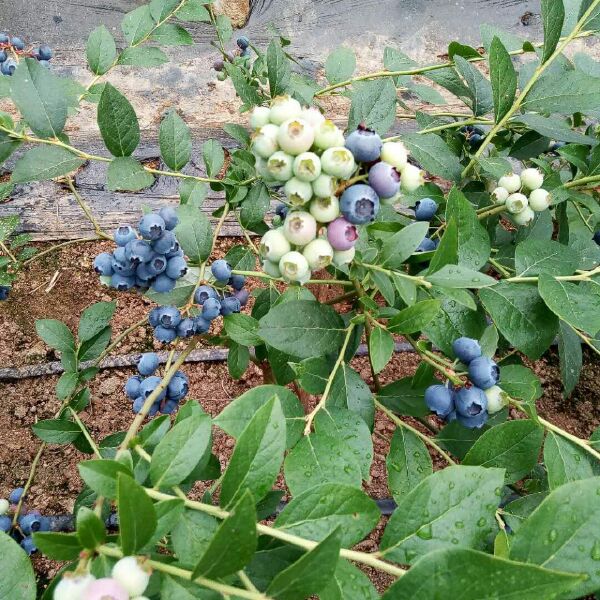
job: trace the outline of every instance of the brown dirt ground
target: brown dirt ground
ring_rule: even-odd
[[[96,301],[117,299],[117,309],[113,322],[114,334],[121,332],[147,312],[152,303],[134,293],[120,294],[101,286],[92,269],[93,258],[101,251],[112,246],[107,241],[64,248],[35,262],[19,278],[12,291],[10,301],[0,305],[0,365],[14,367],[45,362],[59,358],[35,334],[34,322],[39,318],[54,318],[63,320],[74,330],[82,310]],[[36,420],[52,417],[60,405],[53,391],[58,377],[50,376],[0,383],[0,434],[3,442],[0,448],[0,497],[5,497],[12,488],[24,484],[39,443],[29,429]],[[580,437],[588,437],[600,423],[599,371],[597,358],[587,354],[581,380],[570,399],[563,401],[556,353],[552,350],[546,357],[533,365],[543,384],[545,396],[537,403],[541,415]],[[43,454],[26,505],[47,514],[69,513],[82,484],[77,471],[77,463],[85,457],[72,447],[50,447]],[[132,416],[129,402],[122,391],[125,379],[133,373],[133,369],[105,369],[91,383],[93,402],[81,415],[95,440],[126,427]],[[190,398],[198,399],[207,412],[216,416],[229,401],[262,382],[262,374],[253,364],[239,381],[232,381],[223,363],[195,363],[184,366],[190,380]],[[390,497],[386,480],[385,458],[394,426],[385,416],[377,415],[373,439],[375,452],[370,481],[365,484],[366,492],[377,498]],[[383,384],[414,373],[419,361],[415,354],[396,354],[380,376]],[[121,354],[158,349],[148,328],[141,328],[120,344],[114,353]],[[225,467],[233,447],[233,440],[219,430],[215,430],[214,450]],[[57,563],[38,557],[33,562],[41,577],[52,577],[59,567]],[[376,530],[356,548],[365,551],[375,551],[385,522],[383,518]],[[351,362],[368,384],[372,384],[367,358],[356,358]],[[387,575],[366,570],[381,591],[390,583]],[[218,255],[237,241],[220,240]],[[436,468],[444,467],[438,456],[432,456]],[[331,298],[338,292],[326,290],[319,292]],[[313,397],[304,401],[313,404]]]

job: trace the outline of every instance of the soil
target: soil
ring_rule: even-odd
[[[151,302],[135,293],[121,294],[102,286],[92,271],[92,261],[98,253],[111,247],[111,242],[95,242],[63,248],[36,261],[17,279],[8,302],[0,304],[0,364],[4,367],[17,367],[56,360],[58,356],[36,337],[35,320],[41,318],[58,318],[75,330],[80,313],[93,302],[117,299],[117,308],[113,321],[114,336],[123,331],[150,310]],[[3,442],[0,448],[0,497],[6,497],[10,490],[25,483],[28,477],[31,463],[39,445],[30,428],[37,419],[51,418],[60,405],[53,391],[59,377],[47,376],[0,383],[0,434]],[[596,358],[587,354],[580,382],[569,399],[563,400],[556,351],[552,351],[532,366],[542,381],[544,396],[538,403],[539,414],[573,434],[587,438],[600,423],[600,403],[598,393],[600,374]],[[85,457],[71,446],[49,446],[43,454],[26,502],[29,508],[53,515],[69,513],[82,484],[77,471],[77,463]],[[80,415],[95,441],[121,429],[132,419],[130,404],[122,392],[125,379],[135,372],[127,367],[102,370],[91,384],[93,403]],[[197,399],[208,413],[215,416],[232,400],[247,390],[262,383],[262,374],[253,363],[239,382],[230,379],[225,363],[193,363],[183,367],[190,379],[190,398]],[[391,497],[386,482],[385,458],[394,426],[385,416],[377,414],[373,439],[375,452],[370,481],[365,484],[365,491],[375,498]],[[413,373],[420,361],[414,353],[398,353],[380,375],[382,385]],[[114,350],[115,355],[159,349],[149,328],[139,328]],[[215,427],[214,450],[224,467],[233,449],[234,440]],[[34,557],[34,566],[42,579],[53,576],[61,565],[40,557]],[[365,551],[375,551],[386,520],[383,516],[378,528],[356,548]],[[367,358],[362,357],[353,359],[352,365],[369,385],[373,385]],[[391,582],[387,575],[366,569],[380,591]],[[218,256],[240,240],[223,239],[218,242]],[[320,289],[321,300],[339,293],[334,290]],[[438,456],[432,455],[436,469],[445,465]],[[308,397],[303,399],[308,408],[316,399]],[[422,425],[414,420],[411,424],[425,431]],[[193,493],[199,495],[203,489],[199,486]]]

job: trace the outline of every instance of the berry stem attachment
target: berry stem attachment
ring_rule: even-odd
[[[405,338],[414,349],[421,357],[423,361],[429,364],[442,374],[454,384],[457,385],[463,385],[462,380],[455,373],[455,372],[439,362],[438,358],[434,359],[426,353],[412,337],[408,335],[404,335]],[[428,353],[434,356],[436,356],[432,353]]]
[[[424,277],[410,275],[402,271],[394,270],[387,269],[378,265],[367,263],[357,263],[368,269],[379,271],[388,275],[395,275],[412,281],[416,284],[427,288],[431,288],[433,284],[430,282],[424,279]]]
[[[111,240],[113,238],[104,232],[101,228],[86,202],[83,199],[75,187],[72,177],[69,176],[65,178],[67,185],[73,194],[77,202],[92,225],[97,236],[103,239]]]
[[[481,220],[486,218],[500,213],[506,211],[506,207],[503,203],[503,205],[494,206],[490,207],[486,207],[477,213],[477,219]]]

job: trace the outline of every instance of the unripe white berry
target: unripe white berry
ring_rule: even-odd
[[[278,127],[272,124],[266,124],[258,129],[253,136],[251,144],[252,151],[257,155],[263,158],[268,159],[272,154],[278,150],[277,137],[279,129]]]
[[[334,251],[327,239],[317,238],[305,246],[302,252],[303,255],[306,259],[311,270],[319,270],[325,268],[332,262]]]
[[[144,568],[138,559],[133,556],[128,556],[120,559],[113,567],[112,572],[112,578],[116,580],[127,591],[130,596],[138,596],[144,593],[148,585],[150,578],[150,572]]]
[[[524,210],[519,213],[513,215],[513,219],[515,223],[521,226],[528,226],[535,217],[535,212],[528,206]]]
[[[316,237],[317,224],[315,219],[310,213],[303,211],[289,212],[283,226],[284,234],[287,240],[292,244],[299,246],[303,246],[307,244]]]
[[[279,181],[287,181],[292,177],[293,171],[292,169],[293,165],[293,157],[290,155],[282,151],[277,151],[270,156],[267,161],[267,169],[273,178]]]
[[[310,279],[310,272],[308,263],[305,257],[300,252],[292,251],[283,256],[280,260],[279,265],[279,269],[283,278],[291,282],[299,282],[303,283],[309,279]]]
[[[536,168],[527,168],[522,171],[520,175],[521,182],[523,186],[530,190],[535,190],[541,187],[543,183],[544,177],[540,170]]]
[[[325,120],[315,131],[315,138],[314,143],[316,147],[323,150],[334,147],[343,147],[345,142],[343,132],[330,120]]]
[[[507,189],[502,187],[497,187],[491,192],[491,196],[494,203],[500,205],[505,203],[508,197],[509,193]]]
[[[285,236],[282,228],[278,228],[276,229],[271,229],[264,234],[260,242],[260,246],[259,248],[261,256],[274,263],[278,263],[282,256],[291,250],[291,247],[289,242]]]
[[[319,223],[328,223],[337,218],[340,214],[339,205],[339,201],[337,197],[333,195],[322,198],[318,197],[313,199],[310,205],[309,211]]]
[[[503,407],[508,405],[508,396],[499,386],[495,385],[483,391],[487,398],[487,410],[489,414],[493,414],[501,410]]]
[[[301,105],[297,100],[287,95],[282,95],[273,99],[270,106],[270,115],[269,117],[272,124],[279,125],[285,121],[299,116],[301,112]]]
[[[382,147],[381,154],[381,160],[393,166],[401,173],[407,163],[408,156],[408,152],[405,146],[400,142],[385,142]]]
[[[53,600],[81,600],[86,589],[96,578],[92,574],[80,575],[75,575],[66,571],[62,576],[62,578],[54,589],[53,596]]]
[[[356,251],[354,247],[349,248],[351,249],[338,251],[338,250],[334,251],[333,259],[333,263],[337,266],[342,266],[351,263],[355,256]]]
[[[315,181],[321,175],[321,162],[319,157],[313,152],[304,152],[296,156],[293,165],[293,171],[296,177],[302,181],[311,182]]]
[[[352,174],[356,168],[356,164],[352,154],[346,147],[332,147],[324,151],[321,157],[322,170],[327,174],[342,179],[348,179]]]
[[[262,263],[262,268],[264,272],[272,277],[276,277],[277,278],[281,277],[281,273],[279,269],[278,263],[272,262],[268,260],[264,260]]]
[[[498,182],[498,187],[502,187],[506,189],[509,193],[513,193],[518,191],[521,187],[521,177],[517,174],[511,173],[500,178]]]
[[[268,170],[267,165],[267,160],[255,154],[255,168],[256,172],[261,178],[265,183],[268,183],[277,181],[271,174]]]
[[[0,499],[0,516],[5,515],[8,511],[10,507],[10,504],[8,500],[3,498],[4,499]]]
[[[336,180],[329,175],[325,174],[321,174],[312,183],[313,190],[314,194],[318,197],[328,197],[334,194],[336,190],[337,186]]]
[[[506,209],[512,214],[517,214],[521,212],[528,207],[528,199],[524,194],[520,193],[512,193],[506,200]]]
[[[539,188],[532,191],[529,196],[529,205],[532,210],[536,212],[540,212],[549,208],[551,200],[550,193],[546,190],[542,188]]]
[[[319,110],[315,107],[306,107],[301,109],[300,117],[306,121],[311,125],[314,130],[318,129],[325,120],[325,118]]]
[[[407,163],[403,169],[401,176],[401,189],[406,192],[413,192],[425,183],[425,172],[414,165]]]
[[[395,195],[388,198],[380,198],[380,203],[383,205],[392,206],[399,202],[402,197],[402,192],[398,191]]]
[[[278,133],[277,141],[281,149],[294,156],[298,155],[309,150],[313,144],[314,138],[314,131],[308,122],[298,118],[294,118],[286,121],[280,125]]]
[[[293,177],[287,181],[284,187],[284,191],[289,202],[293,206],[302,206],[311,200],[313,192],[311,184],[294,177]]]
[[[252,111],[250,115],[249,122],[251,129],[257,129],[269,123],[270,109],[266,107],[256,106]]]

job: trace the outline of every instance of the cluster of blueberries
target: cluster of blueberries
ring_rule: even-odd
[[[250,41],[246,36],[241,36],[236,40],[236,44],[239,49],[237,53],[230,52],[226,52],[223,57],[216,60],[213,64],[214,71],[217,71],[217,78],[219,81],[223,81],[227,78],[227,74],[224,68],[225,61],[232,63],[234,62],[236,55],[242,58],[249,58],[251,54]]]
[[[25,43],[20,37],[14,36],[10,36],[6,33],[0,33],[0,74],[11,76],[16,69],[19,57],[31,57],[37,59],[41,65],[47,67],[51,66],[49,62],[53,55],[51,48],[46,45],[35,47],[28,51],[25,50]]]
[[[467,143],[471,149],[476,150],[480,147],[485,137],[485,134],[484,130],[476,126],[470,125],[459,128],[459,132],[464,136]]]
[[[144,215],[138,225],[139,237],[134,228],[128,225],[122,225],[114,232],[114,240],[118,247],[111,253],[104,252],[98,255],[94,262],[94,269],[99,275],[110,277],[110,286],[120,291],[125,291],[135,287],[145,291],[150,288],[159,293],[168,293],[175,287],[176,281],[187,273],[187,264],[182,250],[173,231],[179,221],[176,212],[172,207],[163,207],[157,214],[151,213]]]
[[[457,358],[468,367],[468,375],[472,385],[468,387],[453,388],[449,381],[447,386],[441,384],[429,386],[425,392],[425,401],[429,409],[447,422],[457,420],[464,426],[471,429],[480,428],[486,423],[490,414],[494,414],[507,404],[506,395],[497,384],[500,378],[500,370],[495,361],[482,355],[481,347],[477,340],[465,337],[460,337],[453,342],[453,350]]]
[[[155,375],[160,364],[158,355],[152,352],[141,354],[137,367],[139,375],[130,377],[125,384],[125,393],[133,403],[133,410],[135,414],[140,412],[146,400],[162,382],[161,377]],[[163,414],[171,414],[177,410],[179,404],[187,395],[189,388],[189,382],[187,376],[181,371],[177,371],[166,387],[156,399],[149,411],[147,416],[153,416],[159,411]]]
[[[48,531],[55,529],[53,521],[48,517],[42,516],[39,511],[35,511],[25,512],[25,507],[21,504],[21,513],[17,519],[17,523],[18,527],[13,527],[13,516],[17,508],[17,506],[24,492],[24,488],[20,487],[13,490],[7,499],[0,499],[0,531],[8,533],[18,542],[29,556],[38,550],[32,538],[32,533]]]

